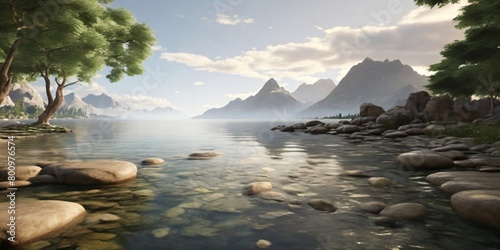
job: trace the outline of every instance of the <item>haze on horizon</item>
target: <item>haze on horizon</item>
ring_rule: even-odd
[[[256,93],[269,78],[273,77],[283,87],[292,93],[303,82],[310,84],[322,78],[329,78],[338,83],[351,67],[367,57],[377,60],[399,60],[411,66],[421,74],[428,74],[428,65],[441,61],[440,52],[445,44],[463,37],[463,31],[455,29],[453,19],[465,2],[436,9],[416,6],[413,0],[335,1],[319,0],[313,5],[305,1],[294,0],[240,1],[215,0],[195,1],[154,0],[145,2],[129,0],[115,0],[111,6],[125,8],[131,11],[139,22],[143,22],[152,28],[158,40],[154,53],[145,63],[146,74],[135,77],[128,77],[117,83],[110,83],[102,75],[98,75],[90,86],[86,84],[68,88],[68,93],[73,92],[82,97],[90,93],[95,94],[106,93],[120,102],[132,104],[139,109],[149,109],[170,106],[190,116],[198,115],[211,108],[223,106],[235,98],[245,98]],[[43,93],[43,86],[38,82],[33,84],[39,92]]]

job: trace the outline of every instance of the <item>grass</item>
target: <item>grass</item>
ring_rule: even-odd
[[[497,126],[483,125],[470,124],[462,126],[446,126],[443,132],[443,135],[457,137],[469,137],[474,138],[474,143],[479,144],[489,144],[494,143],[500,140],[500,126],[496,125]]]

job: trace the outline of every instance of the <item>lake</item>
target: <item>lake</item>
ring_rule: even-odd
[[[461,218],[450,208],[448,195],[424,179],[429,172],[402,169],[395,161],[398,154],[428,146],[431,140],[423,137],[411,137],[395,140],[372,137],[358,144],[342,136],[306,134],[302,132],[286,133],[269,130],[273,126],[284,124],[292,124],[297,121],[215,121],[197,120],[175,121],[79,120],[54,120],[52,124],[73,129],[73,133],[48,135],[17,140],[17,164],[32,164],[36,161],[110,159],[130,161],[138,166],[138,176],[135,181],[115,186],[81,187],[52,185],[23,188],[18,195],[18,199],[52,199],[78,202],[87,209],[88,217],[109,214],[117,215],[120,220],[94,221],[89,219],[59,236],[48,240],[52,244],[45,249],[68,248],[86,244],[96,249],[108,249],[118,247],[126,249],[258,249],[256,243],[260,238],[272,242],[270,249],[472,249],[497,249],[500,244],[498,232]],[[396,228],[381,227],[374,223],[377,216],[359,210],[358,204],[370,201],[381,201],[387,204],[406,202],[418,202],[426,206],[429,212],[425,221],[403,222]],[[242,187],[254,181],[267,181],[273,183],[273,190],[281,191],[302,206],[242,195]],[[394,182],[389,188],[372,188],[365,179],[339,175],[346,170],[365,170],[372,176],[388,177]],[[338,208],[334,214],[313,210],[307,203],[310,199],[324,199],[333,202]],[[208,160],[187,160],[189,153],[217,150],[221,156]],[[141,166],[141,160],[155,156],[165,160],[165,164],[158,166]]]

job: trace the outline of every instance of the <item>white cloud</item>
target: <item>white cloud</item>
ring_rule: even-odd
[[[225,25],[236,25],[242,23],[249,24],[254,23],[254,19],[250,18],[244,19],[241,18],[237,15],[231,16],[222,14],[218,14],[216,20],[217,23]]]
[[[173,93],[177,94],[180,94],[180,91],[176,91]]]
[[[248,98],[248,97],[256,94],[256,92],[249,92],[247,93],[234,93],[226,94],[225,96],[230,98],[231,100],[239,98],[244,100],[244,99]]]
[[[406,15],[398,24],[393,26],[381,25],[356,28],[348,27],[336,27],[323,30],[323,36],[317,37],[309,37],[306,42],[271,45],[259,50],[250,50],[229,58],[212,59],[202,55],[186,53],[162,53],[161,58],[190,66],[197,70],[224,73],[254,78],[267,79],[274,76],[277,80],[287,77],[303,82],[313,82],[319,79],[315,76],[324,72],[328,69],[339,70],[341,75],[336,78],[338,82],[348,69],[365,58],[370,57],[375,60],[393,59],[399,59],[404,63],[419,69],[420,73],[432,63],[437,63],[441,59],[440,52],[445,44],[463,38],[463,31],[454,28],[455,24],[452,20],[458,13],[459,6],[451,5],[450,7],[436,8],[431,10],[427,7],[420,7]]]
[[[158,107],[162,108],[167,107],[174,107],[168,100],[161,98],[157,98],[149,96],[143,95],[127,95],[123,96],[119,95],[111,95],[111,97],[121,104],[129,107],[133,110],[151,110]]]
[[[205,82],[199,81],[197,82],[196,83],[195,81],[194,86],[201,86],[205,85]]]
[[[154,51],[162,51],[163,49],[163,47],[159,45],[155,45],[150,48]]]

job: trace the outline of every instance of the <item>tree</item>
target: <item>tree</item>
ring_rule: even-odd
[[[88,82],[105,66],[109,67],[110,71],[107,77],[112,83],[119,80],[125,75],[137,75],[143,72],[142,62],[151,54],[151,46],[156,42],[153,33],[145,24],[137,24],[132,14],[128,10],[107,8],[100,4],[105,1],[90,1],[66,0],[58,6],[59,14],[47,20],[45,27],[40,31],[36,38],[21,44],[19,48],[18,59],[12,67],[24,72],[32,72],[44,80],[48,102],[45,110],[33,125],[48,124],[50,119],[61,105],[64,98],[64,88],[82,82]],[[55,96],[51,93],[51,88],[54,83],[56,87]],[[37,1],[39,5],[45,1]]]
[[[443,56],[443,60],[436,64],[430,65],[430,70],[436,73],[430,77],[430,83],[427,87],[432,91],[436,93],[445,93],[454,96],[469,96],[476,95],[490,97],[490,114],[494,113],[495,100],[500,96],[500,71],[497,69],[500,64],[500,1],[494,0],[470,0],[468,5],[462,8],[461,12],[454,20],[458,23],[456,27],[465,30],[465,39],[455,41],[447,45],[441,53]],[[437,6],[442,6],[449,3],[456,3],[456,0],[416,0],[417,4],[425,4],[432,7]]]

